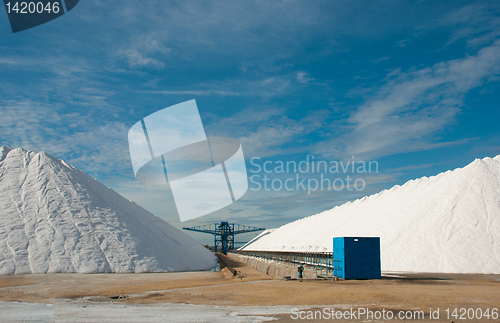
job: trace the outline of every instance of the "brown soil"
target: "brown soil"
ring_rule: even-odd
[[[370,308],[383,307],[387,309],[422,309],[428,312],[429,308],[451,308],[460,307],[485,308],[500,307],[500,275],[414,274],[410,274],[403,278],[394,277],[375,280],[334,281],[330,280],[285,280],[271,277],[243,264],[227,259],[228,266],[236,270],[238,275],[231,279],[225,279],[221,272],[156,273],[144,274],[56,274],[9,276],[0,276],[0,301],[50,302],[59,298],[75,299],[84,297],[98,301],[116,301],[128,303],[179,303],[221,305],[306,305],[315,306],[341,304],[357,307],[366,306]],[[281,317],[285,322],[290,318],[289,314]]]
[[[24,286],[37,284],[35,280],[34,280],[28,276],[1,276],[0,274],[0,289],[3,288],[7,288],[19,286]]]

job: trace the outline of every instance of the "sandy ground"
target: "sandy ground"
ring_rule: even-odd
[[[311,280],[285,280],[268,276],[252,268],[228,259],[228,265],[237,270],[239,275],[230,279],[224,278],[221,272],[154,273],[148,274],[63,274],[0,276],[0,309],[4,318],[11,322],[36,322],[20,318],[22,313],[48,313],[48,320],[39,322],[58,322],[55,317],[66,317],[66,322],[130,322],[120,318],[119,312],[130,313],[124,316],[132,322],[143,322],[132,318],[144,308],[151,316],[150,322],[171,322],[208,322],[228,319],[237,322],[259,322],[274,318],[282,322],[297,322],[298,314],[291,314],[294,308],[305,310],[302,314],[302,318],[316,314],[316,320],[306,320],[312,322],[323,322],[329,318],[327,313],[350,310],[357,312],[364,307],[373,311],[392,310],[394,314],[403,311],[423,310],[427,322],[450,322],[454,317],[447,318],[445,310],[458,308],[487,309],[500,308],[500,275],[407,274],[403,276],[385,277],[381,280],[351,281]],[[479,320],[475,317],[467,320],[454,319],[454,322],[500,322],[491,318]],[[429,314],[440,309],[440,319],[430,319]],[[355,319],[335,320],[341,322],[363,321],[359,316]],[[84,313],[88,313],[93,319],[86,320]],[[186,306],[190,307],[185,316]],[[41,314],[34,317],[45,317]],[[391,320],[376,320],[380,322]]]

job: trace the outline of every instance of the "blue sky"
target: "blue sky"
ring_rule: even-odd
[[[71,12],[46,24],[15,34],[11,32],[6,12],[0,9],[0,144],[47,152],[74,165],[177,227],[210,223],[228,219],[236,223],[274,227],[416,178],[464,166],[474,159],[500,154],[499,108],[500,40],[500,6],[490,1],[421,1],[413,3],[398,1],[177,1],[82,0]],[[127,132],[134,123],[155,111],[191,99],[196,99],[208,136],[228,136],[241,140],[250,176],[251,157],[261,157],[260,161],[303,161],[309,155],[325,161],[378,161],[379,172],[359,175],[366,183],[364,190],[318,191],[249,191],[233,205],[207,216],[180,224],[169,188],[146,187],[135,180],[128,151]],[[288,174],[269,174],[271,179],[282,178]],[[199,241],[209,242],[211,238],[195,235]]]

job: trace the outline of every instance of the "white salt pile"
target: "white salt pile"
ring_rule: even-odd
[[[5,146],[0,148],[0,274],[70,272],[87,273],[110,272],[150,272],[203,270],[213,268],[216,262],[214,255],[207,249],[161,219],[150,213],[74,167],[43,152],[39,153],[24,150],[20,148],[14,149]]]
[[[459,273],[489,273],[500,274],[500,156],[492,158],[477,159],[466,167],[437,175],[409,181],[402,186],[395,186],[389,190],[351,202],[313,216],[307,217],[285,225],[256,239],[242,248],[246,250],[304,251],[333,251],[332,238],[346,236],[381,237],[382,271]]]

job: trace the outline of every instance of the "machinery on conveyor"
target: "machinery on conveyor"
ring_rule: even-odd
[[[227,251],[234,249],[234,235],[239,234],[257,231],[265,230],[265,228],[261,228],[253,227],[242,225],[234,224],[222,221],[220,224],[211,224],[192,227],[182,229],[186,230],[205,233],[214,235],[214,252],[221,252],[227,255]]]

